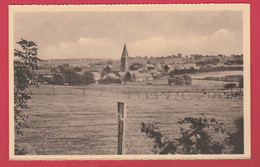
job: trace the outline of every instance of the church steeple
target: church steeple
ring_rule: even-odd
[[[127,49],[126,44],[124,44],[123,50],[121,58],[121,70],[122,72],[126,72],[129,68],[129,57]]]
[[[124,44],[122,55],[122,57],[128,57],[128,52],[126,46],[126,44]]]

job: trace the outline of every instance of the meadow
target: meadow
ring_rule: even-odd
[[[81,86],[63,86],[41,85],[39,88],[35,87],[31,87],[32,99],[28,100],[29,109],[23,111],[28,117],[27,123],[28,127],[22,129],[24,135],[15,137],[15,143],[26,148],[28,154],[47,155],[96,155],[117,154],[118,126],[117,102],[126,102],[127,108],[126,154],[154,154],[153,151],[154,142],[141,132],[141,123],[158,123],[159,128],[163,135],[171,139],[176,138],[180,136],[180,129],[178,121],[186,117],[202,117],[204,113],[207,118],[214,118],[220,122],[224,122],[228,131],[234,131],[235,127],[234,122],[238,117],[243,117],[243,99],[239,98],[226,99],[224,92],[231,92],[223,89],[224,82],[220,81],[212,81],[194,80],[192,87],[179,87],[167,85],[167,78],[153,81],[152,85],[146,85],[146,83],[128,83],[125,85],[103,85]],[[202,90],[208,92],[203,94]]]

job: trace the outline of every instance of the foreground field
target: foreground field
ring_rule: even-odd
[[[219,121],[223,121],[229,131],[234,131],[234,125],[233,120],[243,116],[243,103],[242,99],[226,99],[222,96],[202,94],[172,94],[168,95],[160,93],[157,96],[150,94],[148,98],[145,94],[136,94],[126,94],[122,92],[117,92],[116,86],[112,87],[112,91],[102,91],[98,88],[92,87],[85,87],[84,91],[75,87],[55,87],[55,93],[53,94],[51,86],[44,86],[40,88],[32,88],[32,98],[29,102],[30,109],[24,112],[29,116],[27,123],[29,128],[23,128],[24,136],[15,139],[15,142],[28,148],[29,154],[68,155],[73,155],[113,154],[117,154],[117,139],[118,127],[117,102],[122,101],[126,103],[128,107],[126,139],[127,147],[126,154],[153,154],[152,149],[154,145],[152,140],[148,138],[141,131],[141,123],[147,123],[158,122],[160,129],[164,135],[170,138],[175,138],[179,136],[179,129],[178,120],[188,116],[199,117],[204,113],[209,118],[215,118]],[[135,91],[132,86],[131,90]]]

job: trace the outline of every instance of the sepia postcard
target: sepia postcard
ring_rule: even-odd
[[[184,4],[150,5],[145,5],[9,5],[9,145],[9,160],[64,160],[153,159],[251,159],[250,118],[250,4]]]

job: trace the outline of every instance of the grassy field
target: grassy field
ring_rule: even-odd
[[[150,92],[148,99],[143,92],[166,91],[184,92],[203,88],[200,82],[197,86],[177,88],[166,84],[140,86],[132,84],[121,86],[123,85],[77,87],[69,86],[54,86],[55,94],[51,86],[46,85],[39,88],[31,88],[32,94],[32,98],[29,102],[30,110],[23,111],[29,116],[27,123],[29,128],[23,128],[24,136],[15,138],[17,144],[26,146],[30,154],[49,155],[68,155],[117,154],[117,139],[118,127],[117,102],[122,101],[126,103],[128,108],[126,139],[127,147],[126,154],[153,154],[153,141],[141,132],[141,123],[149,123],[158,122],[160,129],[164,135],[170,138],[175,138],[179,136],[179,129],[178,120],[188,116],[199,117],[204,113],[209,118],[215,118],[219,121],[225,122],[227,129],[231,131],[235,129],[233,121],[243,115],[243,99],[225,99],[223,95],[217,96],[206,94],[182,94],[172,93],[174,94],[158,93],[157,96]],[[216,91],[218,90],[214,84],[208,87]],[[137,93],[132,93],[140,91],[139,98]]]

